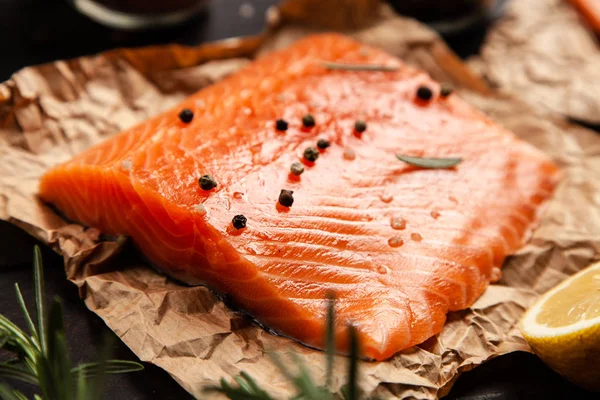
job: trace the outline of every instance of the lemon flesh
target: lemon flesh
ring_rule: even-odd
[[[600,391],[600,263],[596,263],[568,279],[542,296],[524,315],[520,325],[523,335],[535,353],[551,367],[571,381],[588,389]]]
[[[586,270],[581,276],[555,295],[548,298],[540,312],[536,318],[536,323],[554,328],[574,325],[580,321],[587,321],[600,317],[600,269]]]

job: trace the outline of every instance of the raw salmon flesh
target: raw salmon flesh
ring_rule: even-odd
[[[520,248],[530,235],[557,182],[558,170],[546,156],[475,110],[455,94],[441,93],[440,85],[422,72],[379,50],[334,33],[305,38],[285,50],[262,57],[243,70],[195,94],[171,110],[127,130],[51,169],[41,180],[40,195],[71,219],[100,229],[107,234],[127,234],[146,257],[170,275],[190,284],[204,284],[228,295],[240,307],[271,328],[312,346],[323,346],[326,294],[333,291],[337,299],[337,342],[342,352],[347,346],[345,325],[356,324],[366,357],[381,360],[431,337],[441,331],[448,312],[468,308],[498,275],[505,257]],[[420,168],[396,159],[397,153],[419,157],[460,157],[463,161],[453,168],[435,169]],[[347,64],[372,64],[398,68],[394,71],[362,71],[329,68],[323,61]]]

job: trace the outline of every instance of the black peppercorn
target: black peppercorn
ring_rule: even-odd
[[[357,120],[355,123],[354,128],[357,133],[362,133],[367,129],[367,125],[365,121],[361,120]]]
[[[276,129],[279,131],[286,131],[288,128],[288,122],[282,119],[277,119],[276,122]]]
[[[303,125],[307,128],[311,128],[315,126],[315,120],[313,116],[309,114],[303,116],[302,121]]]
[[[428,87],[424,86],[420,86],[418,89],[416,94],[418,99],[425,101],[428,101],[432,99],[433,95],[433,94],[432,90]]]
[[[186,123],[190,123],[192,120],[194,116],[194,112],[189,109],[184,109],[179,113],[179,117],[182,122]]]
[[[303,165],[299,162],[295,162],[291,164],[290,170],[292,174],[296,176],[300,176],[304,171],[305,170]]]
[[[310,147],[306,148],[303,154],[304,158],[308,161],[310,162],[314,162],[318,159],[319,155],[319,153],[317,149],[313,147]]]
[[[210,175],[204,175],[199,178],[199,186],[200,186],[202,190],[206,190],[207,191],[212,189],[216,187],[217,183],[214,178]]]
[[[325,139],[319,139],[317,143],[317,147],[322,150],[327,148],[331,145],[329,141]]]
[[[279,196],[279,200],[278,200],[281,205],[287,207],[291,207],[294,201],[293,195],[293,191],[282,189]]]
[[[247,218],[243,215],[240,214],[233,217],[232,222],[233,227],[237,229],[238,230],[245,228],[247,223]]]

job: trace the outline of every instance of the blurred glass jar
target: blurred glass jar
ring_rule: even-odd
[[[77,10],[95,21],[114,28],[134,30],[178,25],[192,18],[206,7],[208,0],[67,0]]]
[[[499,11],[502,5],[507,0],[389,0],[394,9],[401,14],[413,17],[428,24],[441,33],[449,33],[456,32],[470,28],[472,26],[489,18]]]

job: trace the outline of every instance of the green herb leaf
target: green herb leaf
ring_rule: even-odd
[[[0,331],[7,335],[8,339],[7,343],[5,345],[10,350],[26,356],[33,360],[36,356],[37,349],[28,336],[23,331],[4,316],[0,314]]]
[[[0,384],[0,399],[5,400],[20,400],[24,399],[27,400],[21,393],[15,390],[12,390],[9,386],[4,384]]]
[[[64,327],[64,320],[62,304],[59,298],[54,298],[50,311],[48,321],[48,348],[47,357],[55,379],[54,383],[58,393],[58,398],[62,400],[71,400],[73,397],[73,388],[72,384],[73,380],[71,370],[71,363],[66,342],[66,335]]]
[[[4,331],[0,331],[0,349],[2,348],[8,343],[9,339],[8,334]]]
[[[103,366],[101,363],[90,363],[82,364],[72,369],[72,373],[77,376],[82,375],[85,377],[91,377],[96,376],[100,373],[103,372],[107,374],[119,374],[140,371],[144,369],[143,365],[134,361],[120,360],[107,360]]]
[[[15,283],[15,288],[17,299],[22,310],[27,324],[29,328],[30,332],[33,337],[37,337],[38,333],[31,317],[26,306],[23,296],[18,283]]]
[[[39,382],[39,386],[42,393],[42,398],[47,399],[51,399],[58,398],[58,390],[56,386],[55,377],[51,366],[48,359],[44,355],[40,355],[35,362],[34,367],[36,371]]]
[[[463,161],[462,158],[434,158],[416,157],[397,154],[398,159],[411,165],[416,166],[421,168],[434,169],[444,169],[451,168],[457,165]]]
[[[331,390],[335,352],[335,298],[333,293],[329,293],[327,298],[326,343],[326,387]]]
[[[34,271],[34,285],[36,310],[38,330],[37,330],[43,354],[47,352],[48,340],[46,333],[46,324],[45,295],[44,276],[41,252],[40,248],[36,245],[34,248],[34,257],[33,261]]]
[[[85,364],[76,367],[71,370],[73,375],[74,376],[78,375],[77,383],[78,385],[77,390],[84,394],[78,394],[78,397],[84,396],[79,400],[98,400],[102,399],[102,394],[105,383],[106,376],[107,362],[111,355],[111,351],[114,339],[113,336],[106,335],[104,338],[104,344],[100,355],[99,362],[94,364],[96,366],[89,367],[89,371]],[[86,376],[86,372],[91,372],[95,372],[89,376]],[[82,373],[77,373],[80,369]]]
[[[252,391],[251,387],[250,387],[244,379],[240,376],[235,376],[234,379],[238,385],[240,389],[248,393],[251,393]]]
[[[270,397],[267,392],[261,389],[260,388],[254,379],[244,371],[241,371],[240,375],[246,382],[249,386],[252,393],[256,395],[260,396],[265,399],[270,399]]]
[[[22,360],[17,357],[12,357],[14,358],[11,358],[6,361],[5,360],[5,364],[10,365],[20,365],[22,361]]]
[[[290,382],[294,381],[295,377],[290,373],[278,354],[274,352],[269,352],[266,354],[268,354],[272,361],[275,365],[280,371]]]
[[[399,67],[398,66],[388,65],[366,64],[351,64],[331,62],[325,62],[325,61],[321,63],[324,67],[330,70],[358,71],[369,71],[390,72],[398,71]]]
[[[13,323],[4,316],[5,315],[0,314],[0,332],[11,340],[19,341],[28,342],[27,335],[19,328]]]
[[[273,398],[265,391],[259,388],[255,381],[250,376],[243,372],[241,372],[239,377],[234,378],[240,387],[232,387],[223,377],[220,381],[220,385],[216,386],[208,387],[203,390],[206,392],[217,392],[223,394],[232,400],[273,400]]]
[[[89,388],[87,384],[87,380],[85,376],[85,374],[81,374],[75,375],[73,376],[77,376],[76,389],[76,399],[79,400],[92,400],[88,397],[90,397],[88,393],[90,393]],[[93,393],[91,397],[97,397]]]
[[[292,353],[292,358],[298,367],[299,373],[293,381],[298,391],[296,398],[303,399],[326,400],[331,400],[331,393],[324,388],[318,387],[314,382],[306,366],[300,357],[296,353]]]
[[[8,352],[16,353],[17,357],[14,357],[7,360],[4,362],[14,363],[22,362],[26,354],[18,342],[6,332],[0,330],[0,349],[4,350]]]
[[[14,390],[13,393],[19,400],[28,400],[26,396],[20,392],[16,390]]]
[[[349,339],[350,347],[350,358],[348,374],[348,381],[346,386],[347,390],[346,395],[347,395],[346,400],[358,400],[358,363],[360,354],[359,341],[357,331],[355,325],[349,325],[348,330]]]
[[[23,369],[13,365],[5,363],[0,363],[0,378],[5,379],[15,379],[34,384],[38,384],[38,381],[35,375]]]
[[[327,349],[326,367],[327,379],[327,385],[322,387],[315,384],[306,366],[298,354],[293,353],[289,354],[296,364],[298,373],[294,375],[284,363],[280,355],[274,352],[267,353],[275,365],[286,378],[292,383],[297,392],[290,400],[332,400],[340,397],[333,394],[331,388],[335,350],[335,300],[333,294],[327,294],[328,303],[325,340]],[[220,392],[232,400],[272,400],[271,396],[259,386],[247,373],[243,372],[233,379],[238,383],[236,387],[229,384],[225,379],[221,379],[219,386],[212,386],[204,389],[208,392]],[[348,366],[348,382],[342,389],[342,397],[347,400],[358,400],[360,393],[358,382],[358,368],[360,353],[360,347],[358,335],[355,327],[351,325],[348,329],[350,348],[350,354]],[[371,400],[377,400],[374,396]]]
[[[144,368],[138,363],[129,361],[109,360],[110,346],[106,346],[100,362],[85,364],[72,369],[67,347],[63,309],[59,299],[55,297],[48,315],[46,309],[41,250],[36,245],[33,258],[36,319],[32,319],[27,308],[19,286],[15,283],[15,289],[18,302],[23,311],[26,322],[31,332],[30,337],[7,318],[0,314],[0,348],[17,353],[18,357],[0,364],[0,378],[17,379],[38,385],[42,395],[34,395],[34,400],[101,400],[104,375],[137,371]],[[0,385],[0,399],[15,400],[27,400],[23,394],[4,385]]]

